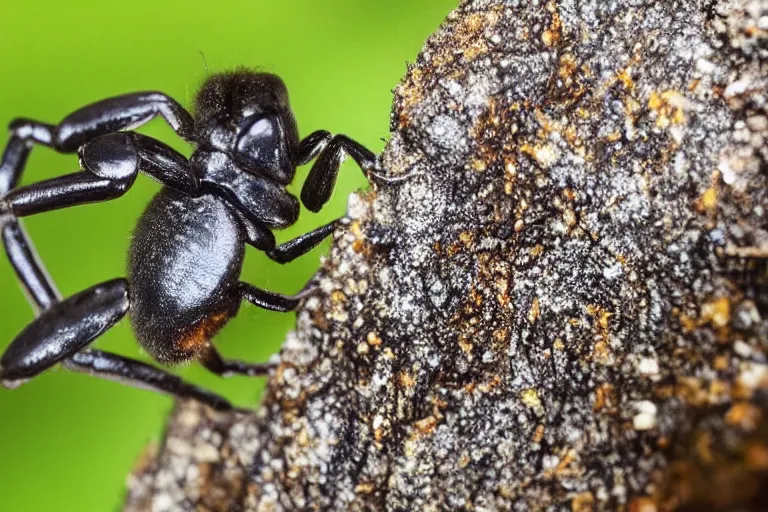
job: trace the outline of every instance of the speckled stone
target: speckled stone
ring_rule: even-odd
[[[764,510],[768,495],[768,135],[768,1],[618,0],[465,1],[430,39],[396,91],[391,120],[392,136],[380,162],[383,174],[412,176],[401,184],[380,184],[351,198],[346,218],[316,279],[321,292],[304,302],[258,413],[252,416],[215,415],[190,402],[178,405],[163,447],[130,478],[126,510],[387,510],[391,511],[596,510]]]

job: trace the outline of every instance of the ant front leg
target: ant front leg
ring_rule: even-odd
[[[297,157],[297,164],[302,165],[317,157],[315,162],[302,188],[301,197],[302,202],[310,211],[318,212],[330,198],[335,185],[339,170],[346,154],[350,155],[368,176],[372,172],[376,162],[375,154],[357,142],[344,135],[331,136],[328,131],[318,131],[311,134],[300,142]]]
[[[270,250],[266,251],[267,256],[274,261],[282,264],[290,262],[310,251],[331,235],[339,223],[340,219],[338,219],[294,239],[288,241]]]
[[[374,180],[389,184],[401,183],[412,178],[416,173],[408,173],[404,175],[391,177],[380,174],[375,170],[376,164],[376,158],[375,154],[356,141],[344,135],[332,136],[329,131],[321,130],[312,133],[300,142],[295,163],[302,166],[317,156],[316,160],[302,188],[301,197],[302,202],[310,211],[318,212],[330,198],[337,178],[340,166],[344,159],[345,154],[349,154],[363,171],[369,181]]]

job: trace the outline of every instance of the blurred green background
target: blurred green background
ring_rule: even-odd
[[[349,135],[378,152],[387,138],[391,91],[428,36],[455,5],[457,0],[301,0],[185,2],[146,1],[92,3],[81,1],[2,2],[0,9],[0,125],[19,115],[54,123],[81,105],[112,95],[143,89],[161,89],[189,107],[195,91],[206,75],[203,53],[210,73],[244,65],[280,74],[287,83],[302,135],[320,128]],[[165,417],[173,404],[169,398],[56,368],[13,391],[0,389],[0,511],[82,510],[93,511],[115,510],[121,504],[125,478],[146,446],[160,439]],[[125,197],[115,201],[54,212],[26,219],[26,224],[49,271],[65,296],[107,279],[124,275],[125,254],[133,224],[159,185],[142,176]],[[271,313],[247,305],[217,338],[217,345],[226,356],[261,361],[277,351],[295,315]],[[292,264],[282,267],[249,248],[242,279],[266,288],[287,293],[297,292],[316,270],[328,243]],[[6,259],[0,255],[0,349],[34,318]],[[352,162],[345,163],[332,202],[317,216],[303,210],[298,224],[278,234],[278,241],[287,240],[344,214],[347,195],[367,183]],[[263,379],[218,379],[193,366],[174,370],[194,382],[217,391],[242,406],[256,406]],[[77,158],[40,148],[34,150],[21,183],[25,184],[77,170]],[[96,342],[96,346],[147,361],[124,321]],[[188,154],[190,150],[159,120],[141,129]],[[307,168],[302,169],[290,190],[298,192]]]

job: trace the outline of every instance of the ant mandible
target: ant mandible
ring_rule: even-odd
[[[164,371],[138,361],[87,347],[128,313],[133,330],[140,344],[161,364],[176,364],[196,360],[215,375],[264,375],[270,364],[253,364],[223,359],[210,340],[237,312],[243,299],[257,306],[282,313],[294,310],[306,292],[291,297],[261,289],[239,280],[246,243],[264,252],[273,260],[284,264],[308,252],[333,232],[338,220],[278,246],[271,230],[288,227],[298,220],[300,204],[285,188],[294,178],[296,167],[317,158],[301,190],[301,202],[315,213],[329,200],[345,153],[350,155],[370,178],[387,179],[374,173],[375,155],[348,137],[318,130],[300,141],[284,81],[272,74],[240,70],[211,76],[197,93],[195,117],[174,100],[161,92],[140,92],[106,99],[77,110],[56,126],[20,118],[10,124],[11,136],[0,162],[0,221],[4,246],[12,265],[39,316],[15,338],[0,359],[0,379],[6,387],[15,387],[60,362],[67,369],[158,391],[180,398],[193,398],[221,411],[233,408],[227,400]],[[18,218],[56,209],[117,198],[130,188],[140,170],[164,184],[138,221],[129,250],[126,277],[101,283],[63,300],[41,263]],[[23,187],[16,187],[33,145],[48,146],[61,153],[78,153],[81,171]],[[159,140],[130,131],[160,115],[180,137],[195,146],[189,160]]]

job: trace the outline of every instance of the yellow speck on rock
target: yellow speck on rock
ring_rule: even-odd
[[[470,342],[468,337],[464,335],[460,335],[458,341],[458,343],[463,352],[468,355],[471,355],[473,347],[472,343]]]
[[[358,494],[370,494],[374,492],[375,488],[373,484],[369,483],[360,483],[362,484],[358,484],[355,488],[355,492]]]
[[[754,405],[747,402],[740,402],[733,405],[726,414],[725,420],[728,424],[739,427],[747,431],[751,431],[757,428],[762,418],[762,411]]]
[[[459,239],[462,243],[464,246],[469,247],[473,244],[474,240],[474,234],[470,232],[463,232],[459,234]]]
[[[521,146],[520,151],[529,156],[543,169],[548,169],[559,160],[559,154],[557,149],[554,145],[547,143],[540,145],[533,145],[525,143]]]
[[[529,323],[534,324],[540,316],[540,306],[539,297],[534,297],[531,307],[528,314],[528,319]]]
[[[415,422],[415,426],[422,435],[428,435],[433,433],[437,425],[437,419],[433,416],[429,416]]]
[[[629,512],[657,512],[658,508],[655,502],[651,498],[647,497],[637,497],[632,500],[629,505]]]
[[[666,128],[671,124],[681,125],[686,122],[684,109],[686,102],[685,96],[678,92],[673,90],[669,90],[659,93],[655,91],[651,92],[648,102],[648,108],[656,113],[656,126],[659,128]]]
[[[552,19],[550,26],[542,33],[542,42],[548,47],[552,47],[556,45],[560,42],[562,35],[562,20],[557,10],[556,2],[549,2],[546,9],[551,13]]]
[[[369,332],[367,336],[367,340],[368,344],[374,347],[377,347],[381,345],[382,341],[382,339],[375,332],[371,331],[372,332]]]
[[[716,212],[718,196],[718,190],[713,186],[708,188],[696,202],[695,206],[697,211],[701,213],[712,213]]]
[[[532,388],[522,391],[521,396],[522,403],[533,410],[540,411],[543,407],[536,390]]]
[[[588,491],[579,494],[574,497],[571,502],[571,508],[572,512],[591,512],[594,510],[595,500],[594,496]]]
[[[728,297],[722,296],[724,297],[717,297],[703,305],[701,309],[701,324],[711,323],[712,326],[718,328],[723,328],[729,325],[731,317],[731,305]]]
[[[399,381],[402,387],[409,389],[413,387],[416,382],[414,378],[406,371],[402,371],[399,375]]]
[[[339,304],[343,303],[346,299],[346,298],[345,294],[341,291],[340,290],[336,290],[331,293],[331,300],[333,304]]]

